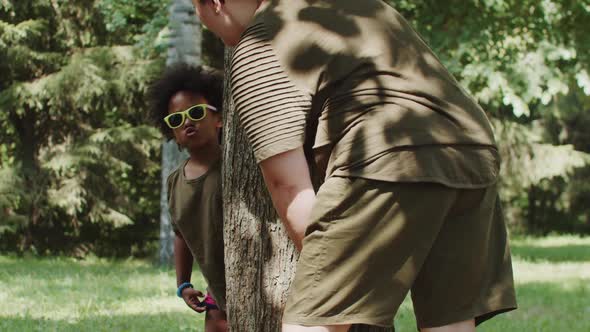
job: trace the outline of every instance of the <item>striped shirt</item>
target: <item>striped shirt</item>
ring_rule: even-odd
[[[500,162],[491,126],[483,110],[460,86],[423,41],[398,12],[379,0],[346,0],[334,1],[277,0],[265,2],[235,48],[230,69],[232,94],[241,123],[250,141],[256,158],[259,162],[278,154],[303,146],[319,161],[317,167],[324,176],[352,176],[385,181],[422,182],[436,182],[453,187],[470,188],[485,187],[497,181]]]

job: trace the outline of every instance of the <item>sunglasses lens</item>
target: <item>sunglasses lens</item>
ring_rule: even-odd
[[[168,121],[169,125],[174,128],[178,127],[181,125],[182,125],[183,120],[183,116],[181,114],[177,113],[175,114],[171,114],[173,115],[169,116]]]
[[[198,120],[202,119],[205,115],[205,108],[200,106],[199,106],[191,108],[188,112],[188,116],[193,120]]]

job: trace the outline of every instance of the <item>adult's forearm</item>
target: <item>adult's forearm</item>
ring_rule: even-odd
[[[260,163],[263,176],[276,210],[284,224],[290,237],[294,242],[297,248],[301,250],[302,246],[302,242],[306,229],[309,224],[309,218],[312,207],[315,201],[315,195],[310,177],[309,171],[303,148],[301,147],[280,154],[267,159]]]
[[[311,209],[315,201],[315,194],[312,188],[292,188],[280,187],[269,190],[274,191],[273,202],[278,213],[287,230],[290,237],[295,244],[298,250],[302,250],[302,241],[305,235],[306,228],[309,225]]]
[[[185,282],[189,282],[191,279],[193,262],[193,258],[192,254],[190,250],[186,244],[183,238],[177,234],[174,241],[174,257],[176,274],[177,286]]]

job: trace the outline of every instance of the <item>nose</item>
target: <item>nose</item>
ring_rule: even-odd
[[[191,125],[192,124],[192,120],[187,116],[186,115],[184,121],[183,126]]]

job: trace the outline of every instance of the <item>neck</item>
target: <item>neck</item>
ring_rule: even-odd
[[[189,157],[191,165],[207,168],[216,162],[221,156],[222,151],[219,144],[210,144],[201,147],[193,151],[189,151],[190,159]]]
[[[257,8],[256,13],[257,13],[265,6],[262,6],[268,2],[268,0],[267,0],[258,0]]]
[[[256,5],[256,9],[255,7],[254,13],[250,13],[253,15],[234,15],[239,13],[237,12],[229,12],[225,14],[230,17],[232,21],[236,23],[243,32],[251,22],[256,14],[261,10],[263,6],[268,0],[257,0]],[[252,8],[245,7],[241,9],[245,9],[248,13]]]

